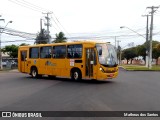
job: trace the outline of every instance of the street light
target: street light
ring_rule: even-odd
[[[148,32],[146,35],[146,37],[145,37],[137,32],[133,30],[128,27],[124,26],[119,27],[122,29],[122,28],[126,28],[137,34],[142,37],[146,39],[146,44],[149,44],[147,43],[148,39]],[[147,54],[146,58],[146,67],[150,67],[147,65],[151,64],[149,62],[150,60],[147,59],[149,58],[150,59],[152,58],[147,57],[149,56]],[[148,45],[146,48],[146,54],[148,53],[147,49]],[[148,60],[148,62],[147,61]]]
[[[138,35],[146,39],[147,38],[137,32],[133,30],[128,27],[124,26],[119,27],[122,29],[122,28],[126,28],[132,31],[133,32],[137,33]]]
[[[1,29],[3,30],[0,30],[0,70],[4,69],[3,68],[2,61],[2,57],[1,44],[1,36],[3,32],[9,23],[12,23],[12,21],[10,21],[4,26],[6,27],[0,28]],[[5,21],[4,20],[4,19],[0,19],[1,20]]]

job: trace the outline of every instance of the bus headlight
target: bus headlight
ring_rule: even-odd
[[[103,68],[102,67],[98,68],[101,70],[99,71],[105,72]]]
[[[102,71],[102,68],[100,66],[100,71]]]

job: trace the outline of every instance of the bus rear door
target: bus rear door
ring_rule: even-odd
[[[20,51],[20,65],[19,63],[20,67],[20,71],[26,73],[27,71],[27,58],[26,60],[27,56],[27,50],[24,50]]]

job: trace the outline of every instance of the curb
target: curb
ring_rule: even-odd
[[[160,70],[138,70],[130,69],[132,70],[127,69],[122,66],[119,66],[119,68],[121,68],[127,71],[143,71],[147,72],[145,71],[156,72],[160,72]]]

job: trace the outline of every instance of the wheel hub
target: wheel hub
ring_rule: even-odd
[[[78,78],[78,73],[76,71],[74,74],[74,79],[77,80]]]

